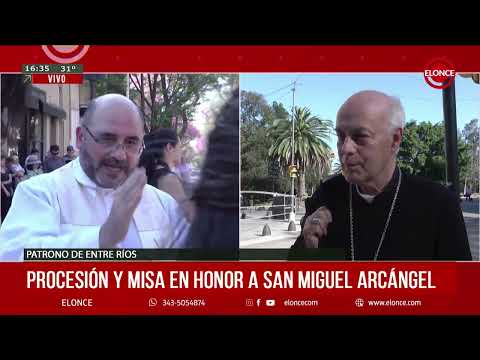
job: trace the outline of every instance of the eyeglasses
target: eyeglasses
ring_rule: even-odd
[[[87,131],[94,141],[98,144],[102,146],[106,149],[111,150],[116,149],[117,145],[123,147],[126,151],[132,154],[140,153],[144,148],[144,142],[139,140],[140,139],[134,138],[126,139],[124,143],[120,144],[117,143],[117,137],[113,135],[108,134],[104,134],[98,137],[94,136],[87,126],[83,126]]]

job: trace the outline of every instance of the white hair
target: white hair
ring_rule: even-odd
[[[390,110],[391,114],[390,115],[390,132],[393,134],[396,130],[400,128],[403,130],[405,126],[405,118],[406,118],[404,109],[399,98],[393,96],[389,96],[392,104]],[[398,155],[400,147],[395,150],[396,155]]]
[[[393,96],[389,96],[392,105],[390,111],[391,111],[390,120],[390,131],[393,132],[397,129],[400,128],[403,130],[405,126],[405,118],[406,118],[404,109],[399,98]]]

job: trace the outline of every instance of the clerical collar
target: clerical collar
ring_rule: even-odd
[[[355,185],[358,195],[360,195],[367,203],[371,204],[373,202],[376,195],[372,195],[366,194],[361,193],[359,188],[357,184],[356,187]]]
[[[355,186],[356,189],[359,196],[363,198],[367,203],[371,204],[375,199],[376,198],[382,196],[383,194],[387,194],[393,191],[397,183],[399,175],[399,170],[398,166],[397,166],[390,181],[389,182],[382,192],[376,195],[371,195],[362,193],[358,185]]]

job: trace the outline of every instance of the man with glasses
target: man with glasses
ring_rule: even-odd
[[[134,103],[123,95],[109,94],[95,99],[86,111],[75,133],[80,156],[66,165],[48,174],[40,175],[21,183],[12,201],[12,207],[0,229],[0,260],[21,260],[24,248],[176,248],[188,247],[185,241],[188,230],[188,225],[178,205],[171,196],[147,184],[145,169],[137,166],[143,148],[144,126],[141,114]]]

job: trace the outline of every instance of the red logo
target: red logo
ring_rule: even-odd
[[[85,55],[89,48],[89,45],[42,45],[42,49],[49,58],[54,61],[61,64],[74,63],[81,59]]]
[[[450,86],[452,82],[455,77],[456,73],[451,63],[444,59],[435,59],[428,64],[425,68],[424,73],[424,77],[427,84],[436,89],[444,89]]]

